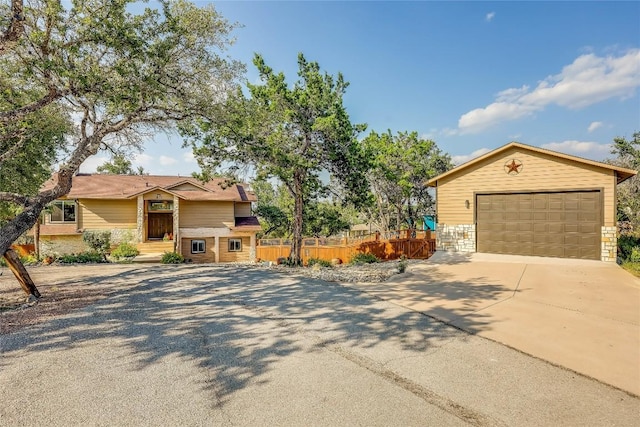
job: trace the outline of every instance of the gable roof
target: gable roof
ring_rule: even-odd
[[[72,199],[130,199],[142,194],[157,191],[162,191],[176,196],[184,200],[197,201],[224,201],[251,202],[257,200],[254,193],[246,188],[246,184],[235,184],[225,187],[225,179],[215,179],[203,184],[197,178],[173,176],[86,174],[78,174],[72,178],[72,187],[66,197]],[[193,185],[195,190],[172,190],[172,188],[187,183]],[[53,184],[52,179],[44,185],[45,189]]]
[[[609,170],[613,170],[616,174],[618,184],[637,174],[637,171],[617,166],[590,160],[575,156],[570,155],[517,142],[511,142],[505,145],[460,165],[448,171],[428,180],[426,184],[433,187],[436,186],[438,181],[450,175],[461,172],[461,171],[486,159],[499,155],[512,148],[516,148],[536,153],[540,153],[572,161],[577,163],[589,165]]]

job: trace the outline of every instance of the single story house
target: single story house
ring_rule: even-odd
[[[515,142],[511,142],[431,179],[426,183],[436,189],[436,245],[438,250],[524,255],[617,261],[616,185],[638,173],[632,170]]]
[[[110,231],[112,244],[128,242],[137,246],[141,253],[177,252],[193,262],[229,262],[254,260],[256,252],[256,234],[261,228],[256,217],[252,215],[251,203],[256,201],[256,197],[245,184],[225,185],[225,180],[218,178],[204,184],[195,178],[174,176],[126,175],[78,174],[72,178],[72,189],[65,197],[53,202],[43,217],[39,230],[40,251],[43,255],[80,252],[87,249],[82,239],[82,231]]]

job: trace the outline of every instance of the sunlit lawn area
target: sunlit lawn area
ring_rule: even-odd
[[[622,265],[623,268],[638,277],[640,277],[640,262],[624,262]]]

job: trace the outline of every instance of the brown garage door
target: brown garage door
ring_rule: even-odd
[[[600,250],[602,215],[601,191],[576,191],[572,192],[527,193],[509,194],[486,194],[476,196],[477,234],[477,252],[589,259],[600,259]]]

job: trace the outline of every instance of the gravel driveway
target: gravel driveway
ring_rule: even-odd
[[[0,335],[0,426],[136,425],[524,425],[637,425],[640,402],[636,397],[474,335],[450,327],[419,314],[369,296],[354,287],[265,270],[242,267],[188,265],[48,270],[47,277],[60,286],[72,286],[74,282],[90,282],[117,290],[89,306],[12,334]]]

